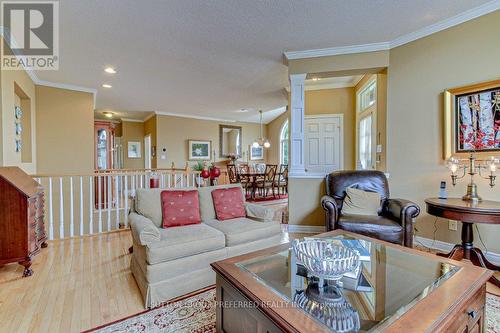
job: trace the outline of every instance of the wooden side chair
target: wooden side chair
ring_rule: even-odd
[[[269,165],[266,165],[264,177],[262,180],[257,181],[256,187],[260,190],[262,194],[263,192],[265,197],[267,197],[268,191],[272,189],[273,197],[276,197],[276,194],[274,190],[276,187],[276,176],[278,167],[277,165],[273,165],[267,164]]]
[[[285,164],[281,164],[280,167],[279,174],[276,178],[276,179],[275,183],[278,190],[278,195],[281,195],[280,190],[283,189],[283,194],[287,194],[288,192],[288,165]]]

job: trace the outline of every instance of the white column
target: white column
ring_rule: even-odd
[[[291,95],[290,116],[290,150],[289,173],[290,177],[305,175],[304,152],[304,89],[305,79],[307,74],[290,74],[290,91]]]

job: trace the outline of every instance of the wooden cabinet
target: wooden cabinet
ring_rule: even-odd
[[[41,248],[47,247],[44,223],[44,197],[43,188],[27,174],[17,167],[4,167],[0,169],[0,265],[17,262],[25,267],[23,276],[30,276],[34,273],[31,268],[32,260],[33,256],[40,252]]]

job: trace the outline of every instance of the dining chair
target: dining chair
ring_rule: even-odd
[[[227,169],[229,181],[231,184],[238,183],[238,175],[236,167],[234,164],[228,164],[227,167]]]
[[[275,180],[276,182],[276,177],[278,166],[276,165],[266,164],[264,175],[264,176],[262,180],[258,180],[256,184],[257,189],[263,193],[264,193],[264,197],[267,197],[268,191],[272,189],[273,197],[276,197],[276,194],[274,190],[276,187]]]
[[[283,189],[283,194],[287,194],[288,192],[288,165],[286,164],[281,164],[280,166],[279,173],[276,178],[276,179],[275,183],[278,190],[278,195],[280,195],[280,189]]]

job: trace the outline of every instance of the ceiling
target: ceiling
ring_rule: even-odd
[[[141,1],[133,0],[60,0],[60,66],[58,71],[40,71],[36,73],[40,80],[82,87],[97,89],[96,108],[126,111],[142,110],[243,121],[258,121],[258,110],[281,110],[287,103],[285,88],[288,84],[286,67],[283,63],[283,52],[384,42],[389,41],[436,23],[488,2],[488,0],[350,0],[318,0],[314,1],[288,0],[265,1],[225,0],[204,1],[198,0]],[[107,65],[117,69],[117,74],[107,74],[103,70]],[[112,84],[112,89],[100,88],[103,83]],[[237,112],[244,108],[251,112]]]

